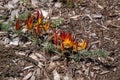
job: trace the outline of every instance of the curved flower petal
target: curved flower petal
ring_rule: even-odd
[[[82,50],[86,49],[88,45],[88,39],[85,40],[81,43],[78,44],[78,46],[80,46]]]
[[[42,19],[40,18],[38,18],[36,25],[38,25],[42,24]]]
[[[63,31],[61,31],[60,34],[60,39],[63,40],[66,38],[67,34]]]
[[[44,26],[44,30],[46,31],[50,28],[50,24],[47,22],[49,21],[47,21]]]
[[[15,29],[18,30],[20,29],[20,21],[21,20],[17,19]]]
[[[57,45],[58,40],[56,30],[53,30],[53,34],[54,40],[54,44]]]
[[[31,30],[33,26],[33,20],[31,16],[30,15],[26,21],[26,22],[27,27],[25,27],[29,30]]]
[[[65,44],[61,43],[61,50],[64,51],[64,45]]]
[[[43,21],[44,17],[42,11],[40,10],[39,16]]]
[[[39,10],[37,10],[36,13],[36,17],[38,20],[39,16]]]
[[[69,48],[73,46],[73,41],[69,40],[70,39],[65,39],[63,42],[63,43],[65,47],[65,48]]]
[[[75,42],[77,43],[73,45],[73,50],[76,52],[78,52],[78,42]]]
[[[39,34],[41,29],[40,30],[40,25],[36,25],[36,33]]]

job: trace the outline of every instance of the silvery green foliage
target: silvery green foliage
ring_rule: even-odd
[[[52,51],[54,49],[54,45],[50,42],[45,42],[42,44],[44,48],[48,51]]]

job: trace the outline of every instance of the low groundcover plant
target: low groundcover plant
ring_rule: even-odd
[[[81,51],[86,50],[86,49],[88,45],[88,39],[86,39],[81,42],[80,42],[73,37],[74,34],[70,34],[70,33],[63,31],[65,30],[56,31],[58,30],[51,26],[52,25],[49,20],[45,19],[41,10],[37,10],[36,12],[32,14],[32,13],[29,14],[27,19],[26,20],[22,20],[18,19],[16,20],[16,24],[15,28],[18,32],[18,30],[22,30],[22,28],[25,28],[29,31],[27,32],[32,32],[32,36],[35,36],[33,35],[38,36],[35,38],[40,38],[46,36],[51,39],[45,39],[47,40],[41,39],[41,40],[43,43],[44,44],[40,43],[41,47],[42,46],[46,49],[50,49],[47,51],[51,50],[55,50],[53,52],[63,53],[66,50],[70,50],[70,52],[74,52],[79,54],[80,52]],[[50,46],[47,45],[50,44]],[[43,35],[46,34],[48,35]]]

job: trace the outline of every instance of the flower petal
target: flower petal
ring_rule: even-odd
[[[39,16],[39,10],[37,10],[36,13],[36,17],[38,20]]]
[[[42,19],[39,17],[37,21],[36,25],[38,25],[42,24]]]
[[[18,30],[20,29],[20,20],[18,19],[17,18],[16,25],[15,29]]]
[[[63,43],[66,49],[67,48],[71,48],[74,44],[74,42],[68,38],[65,38],[63,42]]]
[[[33,26],[33,20],[31,16],[30,15],[26,21],[26,22],[27,27],[25,27],[29,30],[31,30]]]
[[[78,42],[76,42],[75,48],[75,52],[78,52]]]
[[[42,11],[40,9],[40,13],[39,16],[43,21],[44,17]]]
[[[53,34],[54,40],[54,44],[57,45],[57,41],[58,41],[56,30],[53,30]]]
[[[40,26],[38,25],[36,25],[36,33],[39,34],[40,32]]]
[[[86,49],[88,45],[88,39],[85,40],[81,43],[78,44],[78,46],[80,46],[82,50]]]
[[[46,31],[50,28],[50,24],[48,22],[48,20],[44,26],[44,30]]]
[[[66,33],[63,31],[61,31],[60,34],[60,39],[63,40],[67,37],[67,33]]]
[[[64,45],[65,44],[61,43],[61,50],[64,51]]]

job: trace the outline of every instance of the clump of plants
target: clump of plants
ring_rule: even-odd
[[[62,56],[66,56],[66,52],[70,56],[74,55],[74,59],[78,59],[79,60],[78,58],[82,57],[80,56],[82,51],[86,50],[86,49],[88,46],[88,41],[89,43],[88,39],[86,39],[80,42],[81,41],[76,40],[76,38],[74,38],[74,34],[72,34],[63,30],[58,30],[54,27],[50,26],[53,25],[49,20],[45,19],[41,10],[38,10],[34,13],[30,13],[27,18],[28,19],[23,20],[18,18],[17,20],[16,18],[16,24],[15,29],[18,31],[23,30],[21,29],[26,28],[29,35],[30,33],[32,37],[31,38],[37,41],[36,42],[37,44],[38,42],[40,46],[42,46],[49,54],[49,51],[53,53],[57,53]],[[89,53],[92,53],[88,51],[86,51]],[[68,55],[67,56],[68,58]]]

